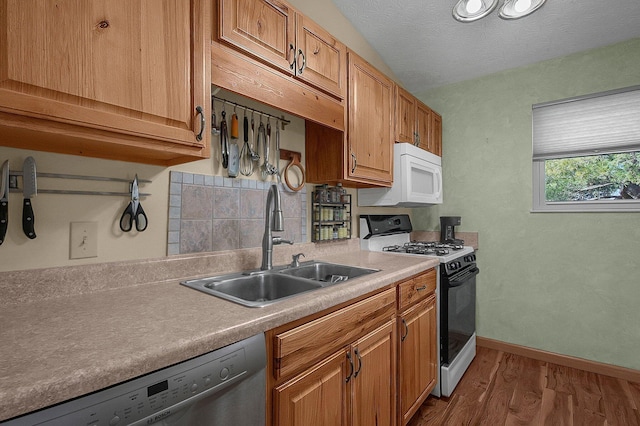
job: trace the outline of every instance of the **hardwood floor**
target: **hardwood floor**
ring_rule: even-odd
[[[526,425],[583,426],[597,425],[612,426],[640,426],[640,384],[532,359],[479,346],[476,357],[451,396],[440,398],[430,396],[407,426],[462,425]]]

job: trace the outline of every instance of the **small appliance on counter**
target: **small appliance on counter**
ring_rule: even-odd
[[[440,216],[441,230],[441,243],[448,243],[461,245],[465,244],[463,240],[455,238],[455,226],[459,226],[461,223],[461,217],[457,216]]]

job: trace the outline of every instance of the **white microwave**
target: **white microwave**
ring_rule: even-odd
[[[443,203],[443,193],[441,157],[408,143],[395,143],[394,148],[394,180],[391,188],[370,188],[358,190],[358,206],[383,206],[416,207]]]

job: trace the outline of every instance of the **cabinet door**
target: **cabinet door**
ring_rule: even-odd
[[[373,425],[390,426],[395,424],[395,352],[396,348],[395,339],[394,322],[390,321],[381,327],[370,333],[352,345],[352,351],[355,367],[355,371],[352,380],[352,426],[368,426]]]
[[[432,111],[431,118],[431,131],[429,145],[427,150],[439,156],[443,155],[442,154],[442,117],[434,111]]]
[[[348,400],[346,380],[347,376],[347,358],[345,350],[341,350],[313,367],[273,390],[275,408],[273,425],[281,426],[347,426]]]
[[[302,14],[296,14],[296,73],[299,78],[344,100],[346,90],[346,46],[317,24]]]
[[[395,141],[415,144],[416,134],[416,99],[408,92],[395,84],[396,95],[395,96]]]
[[[399,356],[400,404],[402,424],[406,424],[411,418],[436,384],[437,376],[436,305],[436,299],[434,294],[428,299],[414,306],[401,315],[399,319],[400,349]]]
[[[206,109],[208,56],[205,42],[209,38],[206,1],[154,0],[111,0],[99,1],[73,0],[3,0],[0,4],[0,27],[7,29],[0,32],[0,111],[122,134],[126,137],[143,137],[200,148],[205,146],[207,138],[197,139],[201,126],[196,109],[197,104]],[[72,153],[90,155],[100,149],[86,143],[83,152]],[[60,126],[51,124],[48,131],[60,133]],[[115,151],[94,156],[119,157]],[[126,151],[127,142],[119,141],[121,150]],[[56,151],[56,147],[33,147],[39,149]],[[95,140],[104,140],[104,135],[96,133]],[[60,152],[71,151],[61,143]]]
[[[295,49],[295,12],[285,3],[275,0],[219,0],[219,38],[264,61],[279,68],[288,73],[293,74],[294,70],[293,64]]]
[[[416,109],[416,130],[419,143],[419,147],[428,151],[433,152],[429,148],[429,144],[432,139],[432,110],[428,107],[420,102],[417,102]]]
[[[354,53],[349,51],[348,56],[349,67],[348,100],[348,150],[349,160],[348,177],[355,180],[363,180],[383,186],[390,186],[392,182],[392,152],[393,142],[392,104],[393,84],[391,80]]]

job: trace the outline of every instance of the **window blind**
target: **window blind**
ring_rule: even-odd
[[[533,105],[533,160],[537,160],[634,151],[640,150],[640,86],[541,104]]]

